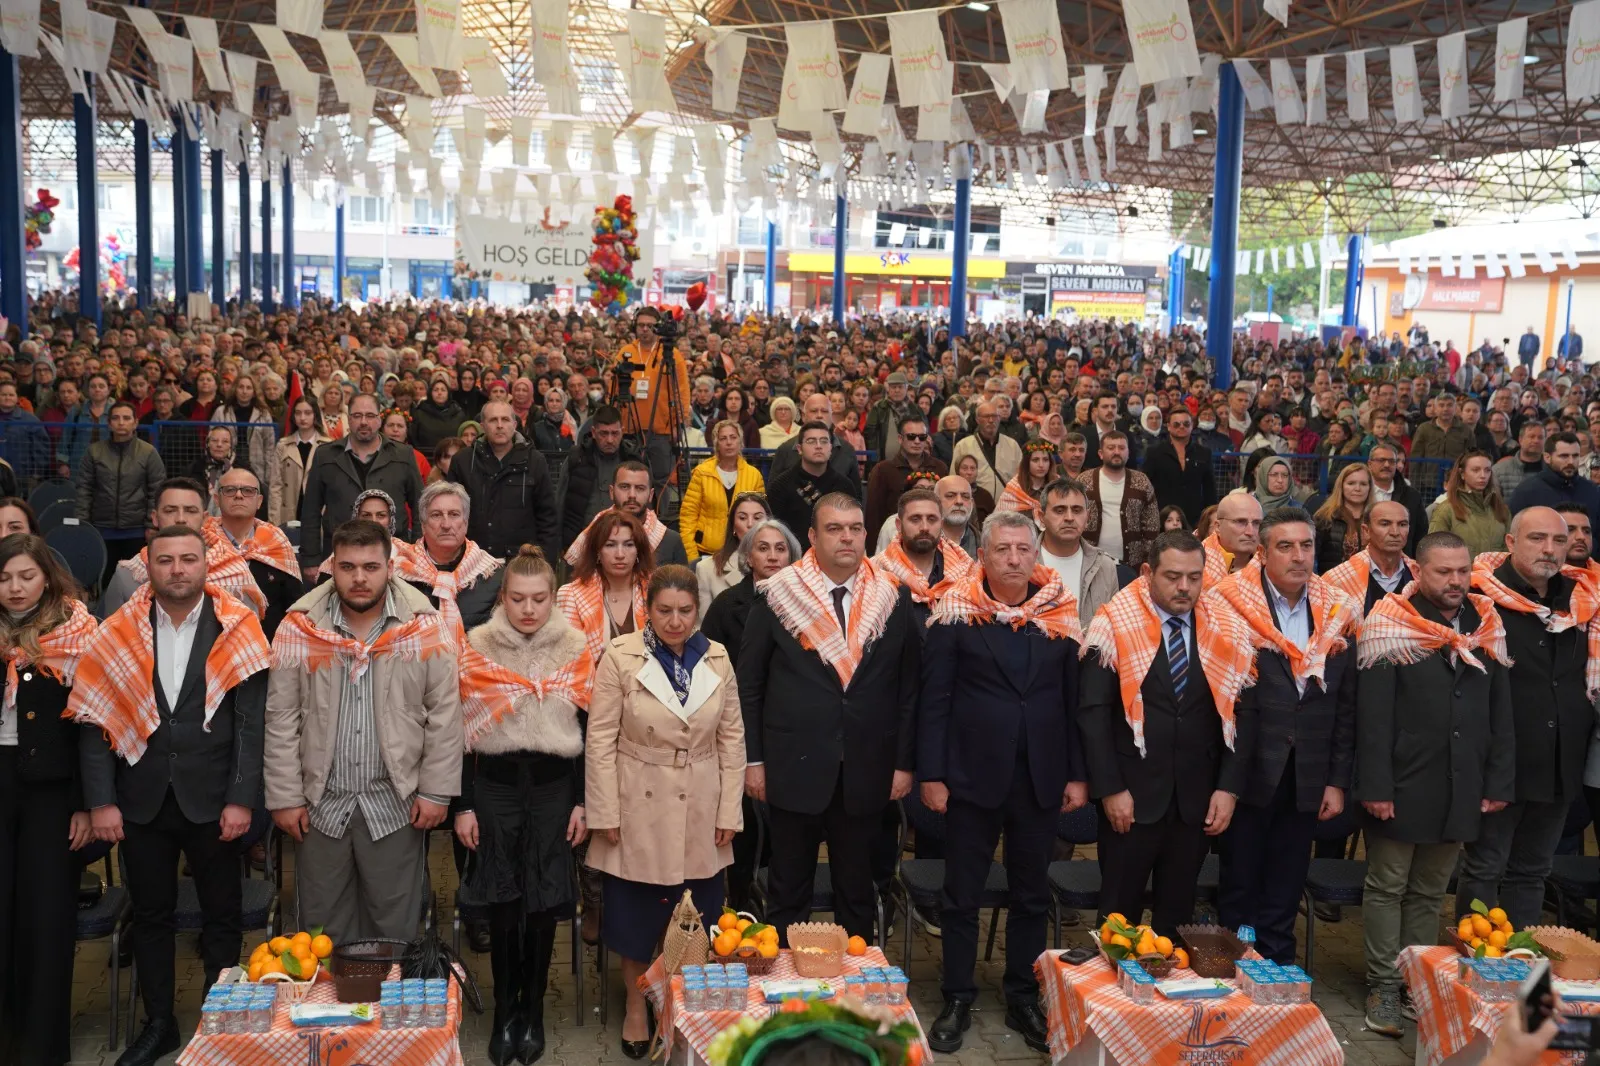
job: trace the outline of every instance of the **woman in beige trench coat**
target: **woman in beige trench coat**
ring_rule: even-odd
[[[610,641],[598,667],[590,706],[586,748],[586,797],[591,839],[587,862],[605,875],[601,933],[608,948],[620,955],[627,1006],[622,1031],[622,1051],[632,1059],[647,1054],[650,1038],[644,998],[638,986],[678,900],[688,888],[703,918],[720,916],[724,895],[723,871],[732,861],[731,841],[742,826],[741,799],[746,765],[743,726],[732,662],[725,648],[698,632],[698,583],[691,569],[669,564],[651,574],[646,597],[648,621],[644,629]]]

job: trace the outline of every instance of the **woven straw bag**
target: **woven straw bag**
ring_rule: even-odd
[[[704,962],[710,949],[710,943],[702,917],[695,906],[691,891],[685,889],[682,898],[672,913],[663,942],[662,962],[666,975],[679,974],[684,964],[698,964]]]

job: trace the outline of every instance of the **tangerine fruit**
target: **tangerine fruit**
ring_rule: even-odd
[[[271,939],[268,943],[270,953],[275,956],[281,955],[290,949],[290,942],[289,938],[279,935]]]
[[[301,931],[295,933],[290,939],[291,948],[297,954],[303,953],[302,950],[309,951],[312,938],[308,932]]]
[[[1172,955],[1175,966],[1181,969],[1187,969],[1191,966],[1187,951],[1183,948],[1174,948]]]
[[[1484,947],[1485,957],[1492,958],[1499,958],[1503,956],[1503,949],[1492,944]]]
[[[725,931],[736,928],[739,920],[737,915],[731,912],[724,912],[717,921],[716,928],[720,930]]]
[[[1111,926],[1108,924],[1100,930],[1100,938],[1103,944],[1111,944],[1114,934]]]
[[[1162,955],[1170,957],[1173,953],[1174,947],[1173,943],[1170,938],[1164,936],[1160,936],[1155,939],[1155,950]]]
[[[1497,926],[1508,922],[1508,917],[1507,912],[1502,908],[1496,907],[1489,910],[1487,917],[1490,922]]]
[[[1121,934],[1113,934],[1110,939],[1109,943],[1114,946],[1131,949],[1133,945],[1129,938]]]
[[[1489,934],[1487,941],[1491,947],[1503,949],[1506,945],[1507,937],[1505,933],[1497,929]]]
[[[1467,941],[1471,940],[1475,934],[1473,922],[1470,917],[1463,917],[1458,924],[1457,933],[1460,939]]]
[[[764,940],[760,941],[758,949],[760,956],[765,959],[776,958],[779,952],[779,948],[776,939],[768,941]]]
[[[1128,920],[1119,912],[1113,912],[1107,916],[1107,923],[1113,922],[1125,926]]]
[[[1492,931],[1493,927],[1489,919],[1482,915],[1473,915],[1471,919],[1475,936],[1482,938],[1487,938]]]
[[[755,924],[749,918],[741,918],[736,921],[735,928],[742,933],[752,925]]]
[[[259,982],[264,972],[265,958],[254,961],[250,964],[247,976],[250,982]]]
[[[867,949],[866,941],[861,937],[857,935],[849,938],[846,949],[848,954],[854,956],[860,956],[865,954]]]
[[[326,959],[331,955],[334,946],[330,937],[324,934],[313,938],[310,944],[311,954],[319,959]]]

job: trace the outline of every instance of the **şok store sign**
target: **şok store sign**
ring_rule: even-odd
[[[1007,276],[1044,276],[1048,278],[1051,314],[1073,313],[1082,318],[1110,318],[1142,320],[1146,310],[1146,293],[1149,283],[1158,277],[1157,267],[1096,263],[1041,263],[1011,262],[1007,265]]]

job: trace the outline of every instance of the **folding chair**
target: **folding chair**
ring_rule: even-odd
[[[893,884],[898,889],[906,916],[902,969],[910,966],[912,917],[916,906],[938,912],[942,907],[942,892],[946,868],[944,859],[907,859],[901,856]],[[990,927],[984,955],[985,962],[991,960],[996,937],[1000,910],[1009,908],[1009,885],[1004,865],[991,860],[978,910],[991,910]],[[942,843],[944,839],[944,818],[922,804],[916,786],[901,802],[909,826],[916,831],[919,839],[927,838]]]
[[[65,560],[75,581],[93,598],[98,596],[107,561],[107,548],[99,531],[91,525],[83,524],[60,525],[44,534],[47,545],[58,551]]]
[[[114,883],[109,844],[104,856],[105,870],[99,899],[90,907],[80,907],[77,913],[76,941],[81,942],[109,937],[111,976],[108,996],[109,1010],[109,1050],[116,1051],[119,1045],[119,1020],[121,964],[120,959],[122,938],[131,921],[131,899],[125,886]],[[130,1002],[130,1036],[132,1007]]]
[[[36,514],[40,514],[51,505],[59,501],[68,501],[75,504],[77,491],[75,482],[69,479],[57,479],[40,481],[28,495],[28,502]]]
[[[1354,858],[1359,837],[1352,835],[1345,858],[1312,858],[1304,887],[1304,906],[1306,921],[1306,972],[1311,973],[1314,953],[1315,904],[1325,903],[1343,906],[1360,906],[1364,895],[1364,884],[1367,862]],[[1349,833],[1352,824],[1341,819],[1318,823],[1314,839],[1341,839]]]
[[[1051,887],[1054,931],[1054,945],[1058,950],[1062,945],[1062,908],[1098,911],[1102,881],[1098,859],[1073,859],[1049,864],[1048,874]],[[1076,811],[1059,815],[1057,837],[1075,847],[1097,843],[1097,808],[1092,804]]]

